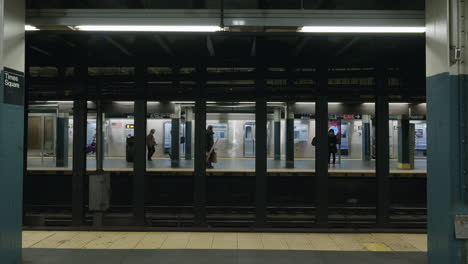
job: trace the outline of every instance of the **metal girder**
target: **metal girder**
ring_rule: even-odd
[[[307,44],[310,39],[310,37],[306,36],[307,37],[303,37],[300,41],[296,47],[296,48],[294,52],[294,56],[299,56],[303,49]]]
[[[355,37],[352,39],[345,45],[334,54],[335,58],[336,57],[340,55],[346,51],[354,45],[359,41],[359,37]]]
[[[210,56],[212,56],[212,57],[216,55],[214,45],[212,40],[210,36],[208,36],[206,37],[207,41],[207,48],[209,52]]]
[[[104,36],[104,39],[107,41],[122,52],[123,53],[128,56],[132,56],[132,53],[122,45],[112,38],[113,37],[108,36]]]
[[[170,57],[174,56],[174,53],[167,42],[163,37],[159,35],[155,35],[154,38],[158,44],[164,51],[167,55],[172,56]]]
[[[425,11],[365,10],[267,10],[249,9],[245,10],[227,9],[224,14],[224,23],[226,27],[240,26],[261,27],[297,27],[310,25],[321,26],[366,26],[370,25],[377,26],[425,26]],[[158,9],[147,10],[111,9],[31,9],[27,11],[26,23],[39,26],[64,26],[87,25],[191,25],[196,21],[198,25],[220,25],[220,11],[216,9],[168,9],[164,10]]]
[[[51,56],[53,55],[51,53],[40,48],[33,45],[30,45],[29,47],[30,49],[42,54],[50,57]]]
[[[256,40],[258,38],[254,37],[253,37],[251,49],[250,54],[251,57],[255,57],[256,55],[256,43],[257,45]]]

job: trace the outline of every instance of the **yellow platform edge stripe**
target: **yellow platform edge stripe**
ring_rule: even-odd
[[[412,165],[409,163],[398,163],[398,168],[401,169],[412,169]]]
[[[386,252],[393,251],[392,249],[385,244],[383,243],[363,243],[363,246],[369,251],[384,251]]]

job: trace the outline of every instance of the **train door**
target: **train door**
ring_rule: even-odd
[[[47,156],[55,156],[56,138],[56,114],[30,114],[28,117],[28,152],[32,155],[38,155],[42,157]]]
[[[244,157],[255,157],[255,124],[253,123],[246,123],[244,126]]]

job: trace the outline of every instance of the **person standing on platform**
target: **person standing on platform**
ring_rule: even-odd
[[[148,161],[151,161],[152,159],[153,154],[155,153],[155,149],[156,143],[154,135],[155,133],[155,129],[151,129],[149,134],[147,136],[146,140],[148,152],[147,157],[148,157]]]
[[[330,129],[328,135],[328,141],[329,159],[329,165],[330,163],[330,159],[333,158],[332,163],[333,167],[335,167],[336,157],[338,140],[333,129]]]
[[[210,126],[208,126],[206,133],[206,154],[207,152],[206,162],[207,168],[213,168],[212,163],[213,159],[213,155],[214,149],[213,151],[214,141],[214,135],[213,128],[210,124]]]

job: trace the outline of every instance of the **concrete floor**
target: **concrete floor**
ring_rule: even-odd
[[[324,263],[377,263],[381,264],[394,263],[422,264],[426,262],[427,240],[426,235],[412,234],[335,234],[239,233],[171,233],[149,232],[101,232],[47,231],[24,231],[23,236],[23,256],[25,263],[73,263],[203,263]]]
[[[255,171],[255,159],[219,159],[218,163],[214,164],[215,170],[232,171]],[[315,171],[315,160],[309,159],[305,159],[295,160],[295,169],[286,169],[286,162],[269,159],[267,163],[269,171]],[[375,169],[375,161],[349,160],[343,159],[340,164],[330,168],[330,171],[359,171],[372,173]],[[171,168],[171,163],[170,159],[154,159],[151,161],[147,161],[147,169],[156,171],[169,169],[190,171],[193,170],[193,160],[180,160],[178,168]],[[71,169],[72,162],[70,158],[67,168],[56,168],[55,163],[55,159],[50,157],[42,159],[38,157],[28,157],[28,169],[32,170],[52,168],[67,170]],[[134,165],[121,158],[108,158],[104,160],[104,168],[113,170],[118,169],[132,169]],[[415,161],[415,168],[412,170],[407,170],[397,169],[397,160],[390,160],[390,170],[393,171],[423,173],[427,171],[427,163],[425,159]],[[92,170],[96,168],[96,161],[94,157],[87,158],[87,167]]]

